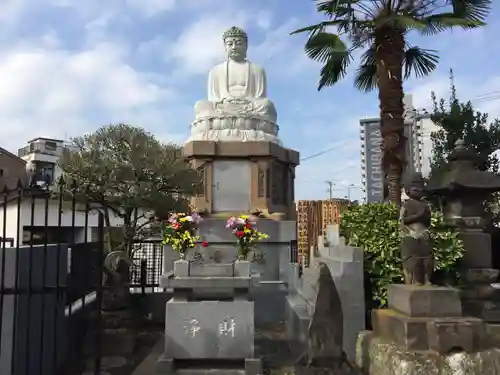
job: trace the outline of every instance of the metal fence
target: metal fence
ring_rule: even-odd
[[[139,240],[134,243],[133,253],[132,257],[133,265],[131,271],[131,287],[151,288],[150,291],[160,291],[159,286],[160,277],[163,272],[163,246],[162,241],[158,239],[159,240]]]
[[[101,361],[103,350],[103,302],[108,287],[103,286],[105,249],[104,242],[104,216],[101,209],[77,195],[75,187],[60,183],[55,192],[35,186],[24,186],[20,183],[13,189],[4,188],[0,193],[0,262],[0,375],[95,375],[102,374]],[[140,243],[132,269],[132,283],[141,286],[152,286],[157,285],[161,271],[161,246],[158,242]]]

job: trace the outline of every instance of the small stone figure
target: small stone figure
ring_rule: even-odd
[[[104,269],[105,275],[102,309],[107,311],[124,309],[128,307],[130,302],[130,295],[129,284],[130,286],[129,272],[131,261],[129,257],[124,252],[118,251],[113,251],[106,256]]]
[[[420,173],[415,173],[410,184],[406,190],[406,193],[409,198],[402,206],[399,219],[402,237],[401,244],[401,250],[403,265],[405,284],[430,285],[430,278],[432,274],[434,266],[434,262],[429,228],[431,224],[431,212],[429,204],[423,199],[425,195],[425,181]]]

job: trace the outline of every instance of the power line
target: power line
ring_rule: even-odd
[[[340,148],[351,142],[351,140],[347,140],[347,141],[340,142],[340,144],[337,144],[325,150],[319,152],[300,159],[301,162],[320,156],[335,150],[338,148]]]

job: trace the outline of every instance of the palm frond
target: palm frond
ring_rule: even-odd
[[[492,2],[491,0],[451,0],[451,4],[453,8],[453,14],[457,17],[474,21],[482,22],[485,21],[490,12],[491,12]]]
[[[321,69],[320,74],[320,79],[318,85],[318,91],[322,90],[323,88],[332,86],[346,76],[347,72],[347,68],[352,59],[350,52],[346,51],[347,52],[335,54],[331,59],[327,61]]]
[[[351,55],[349,50],[345,44],[338,35],[330,33],[317,33],[309,38],[305,46],[305,52],[308,57],[323,64],[320,74],[320,79],[318,87],[318,91],[327,86],[331,86],[346,75],[346,69],[351,60]]]
[[[362,0],[323,0],[318,2],[316,8],[318,12],[323,14],[329,17],[337,17],[345,15],[354,11],[353,6]]]
[[[290,33],[290,35],[293,35],[301,33],[307,33],[311,35],[322,32],[326,32],[325,31],[327,27],[336,26],[339,28],[347,22],[344,20],[331,20],[329,21],[324,21],[320,23],[312,25],[302,28],[296,30]]]
[[[439,60],[439,56],[435,52],[435,50],[424,49],[414,46],[406,46],[403,63],[404,69],[404,78],[407,79],[413,74],[416,78],[427,76],[436,69]]]
[[[343,55],[347,53],[348,49],[346,45],[337,34],[329,33],[321,32],[323,33],[318,33],[310,37],[306,43],[305,48],[305,52],[308,57],[314,60],[319,62],[324,63],[333,58],[337,55]]]
[[[476,20],[472,20],[464,18],[458,17],[452,13],[442,13],[428,16],[423,18],[422,21],[425,25],[425,27],[419,30],[423,35],[434,35],[448,29],[451,29],[456,27],[460,27],[464,29],[469,29],[484,26],[485,23]]]
[[[378,85],[377,71],[376,58],[376,48],[374,44],[373,44],[362,54],[360,64],[356,71],[354,83],[355,87],[359,90],[364,92],[368,92],[374,90]]]
[[[400,29],[407,31],[412,30],[420,30],[425,29],[426,23],[419,19],[411,15],[401,14],[392,13],[382,17],[377,17],[375,20],[375,27],[380,28],[386,26],[394,27]]]

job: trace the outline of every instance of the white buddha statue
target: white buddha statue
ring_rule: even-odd
[[[194,109],[196,117],[191,127],[191,138],[187,141],[200,140],[223,141],[270,141],[280,144],[278,137],[277,114],[274,105],[266,96],[266,78],[265,71],[259,66],[246,59],[248,43],[248,38],[245,31],[236,27],[232,27],[223,34],[223,40],[228,59],[210,70],[208,80],[208,99],[197,102]]]

